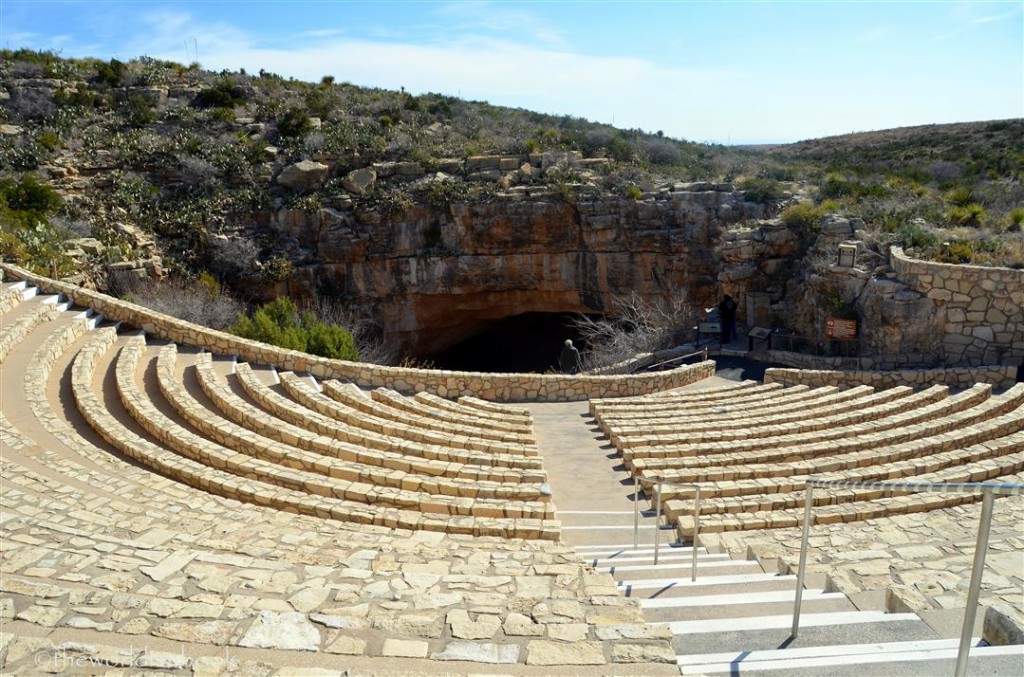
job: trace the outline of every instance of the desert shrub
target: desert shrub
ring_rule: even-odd
[[[785,225],[791,229],[803,231],[817,231],[820,221],[825,212],[824,208],[815,206],[811,203],[803,202],[788,207],[779,215]]]
[[[59,194],[49,186],[40,182],[33,174],[25,174],[17,181],[10,179],[0,179],[0,195],[8,208],[17,211],[30,212],[43,216],[55,212],[61,205],[61,200]]]
[[[127,99],[122,106],[126,118],[129,124],[136,127],[141,127],[150,124],[156,120],[156,113],[150,101],[145,97],[138,95],[132,95]]]
[[[948,204],[959,207],[965,207],[975,201],[973,188],[966,186],[959,186],[946,192],[943,197]]]
[[[744,198],[749,201],[761,203],[770,202],[782,198],[784,194],[783,188],[779,182],[773,179],[757,178],[748,178],[738,182],[737,186],[744,194]]]
[[[652,164],[659,165],[665,165],[676,164],[681,160],[682,154],[678,145],[669,139],[658,138],[648,140],[643,143],[649,160]]]
[[[1020,207],[1012,210],[1008,216],[1008,224],[1007,231],[1012,233],[1021,232],[1022,228],[1024,228],[1024,207]]]
[[[16,88],[9,99],[3,103],[3,108],[7,111],[8,119],[13,123],[19,123],[27,121],[44,122],[52,118],[57,113],[57,106],[52,95],[49,90],[30,88]]]
[[[694,325],[697,317],[696,309],[687,300],[684,294],[663,298],[651,304],[634,292],[627,296],[617,296],[613,298],[611,311],[604,317],[594,318],[580,314],[573,320],[572,325],[587,347],[581,356],[586,368],[591,369],[618,363],[636,355],[670,347],[676,343],[678,337]]]
[[[289,138],[300,138],[313,130],[312,124],[305,110],[297,107],[291,107],[284,112],[276,121],[277,130],[282,137]]]
[[[890,190],[884,183],[878,180],[870,182],[865,182],[855,179],[847,178],[838,173],[834,172],[827,175],[819,186],[819,198],[823,199],[876,197],[884,197]]]
[[[187,278],[168,279],[160,281],[140,277],[128,271],[112,271],[107,278],[107,289],[110,294],[125,300],[180,319],[221,331],[226,330],[237,319],[243,308],[239,302],[223,290],[213,277],[205,273],[195,279]]]
[[[960,226],[977,228],[983,225],[987,217],[986,211],[982,205],[975,203],[971,203],[964,206],[952,206],[946,213],[946,219],[948,224],[955,226]]]
[[[644,194],[643,190],[638,186],[634,185],[626,186],[624,194],[627,198],[631,200],[637,201],[642,199]]]
[[[340,325],[324,323],[310,310],[300,312],[294,303],[286,297],[280,297],[257,308],[251,317],[241,314],[228,330],[237,336],[266,343],[288,349],[305,352],[333,359],[358,360],[359,356],[351,333]]]
[[[126,68],[124,63],[116,59],[112,59],[108,62],[102,62],[98,63],[95,81],[104,86],[113,88],[121,86],[123,77],[125,76]]]
[[[943,243],[935,257],[937,261],[946,263],[961,264],[971,263],[975,257],[974,245],[971,241],[963,240],[957,240],[947,243]]]
[[[905,249],[927,249],[935,246],[938,240],[937,236],[927,228],[915,222],[910,222],[899,225],[895,231],[900,245]]]
[[[193,105],[199,108],[231,108],[246,103],[245,89],[227,79],[223,79],[212,87],[208,87],[200,90],[192,101]]]

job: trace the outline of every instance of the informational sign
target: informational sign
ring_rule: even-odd
[[[768,338],[771,334],[771,329],[763,327],[753,327],[748,333],[748,337],[749,337],[761,340]]]
[[[699,325],[699,333],[714,334],[720,333],[721,329],[721,324],[718,322],[700,322]]]
[[[855,339],[857,332],[857,322],[854,320],[850,320],[835,318],[827,318],[825,322],[826,337],[832,339]]]

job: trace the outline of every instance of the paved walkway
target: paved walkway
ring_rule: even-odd
[[[571,546],[596,545],[619,545],[633,542],[634,506],[631,476],[608,438],[601,432],[589,411],[589,402],[537,403],[527,405],[533,416],[537,444],[547,470],[558,517],[562,521],[562,539]],[[654,515],[647,501],[642,498],[638,542],[654,543]],[[680,390],[702,389],[729,384],[728,380],[714,377],[686,387]],[[675,530],[662,526],[660,538],[662,543],[676,541]]]

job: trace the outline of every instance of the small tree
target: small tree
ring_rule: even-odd
[[[673,346],[682,332],[693,326],[697,318],[697,311],[688,301],[684,293],[665,297],[654,303],[648,302],[634,291],[627,296],[613,296],[612,311],[606,316],[595,319],[581,314],[571,324],[587,347],[582,356],[585,368],[590,369],[617,363],[641,353],[651,352]]]

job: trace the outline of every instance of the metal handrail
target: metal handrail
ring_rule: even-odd
[[[653,371],[660,367],[678,362],[700,355],[703,361],[707,361],[708,357],[708,348],[706,345],[703,349],[669,359],[665,361],[649,365],[643,368],[646,371]]]
[[[668,486],[694,490],[694,527],[692,539],[691,581],[697,581],[697,539],[699,532],[700,498],[700,486],[693,484],[668,482],[655,478],[644,478],[634,474],[634,533],[634,549],[638,549],[639,515],[639,495],[642,484],[647,483],[656,487],[656,499],[654,565],[658,564],[660,545],[660,526],[662,502],[662,488]]]
[[[918,482],[887,482],[840,480],[825,480],[810,478],[806,484],[805,507],[791,637],[795,639],[798,633],[810,529],[813,509],[813,491],[815,487],[878,489],[905,492],[944,493],[973,493],[982,492],[983,498],[974,559],[954,675],[960,677],[965,675],[979,598],[985,558],[987,549],[995,495],[1024,495],[1024,484],[1012,483],[940,483]]]

